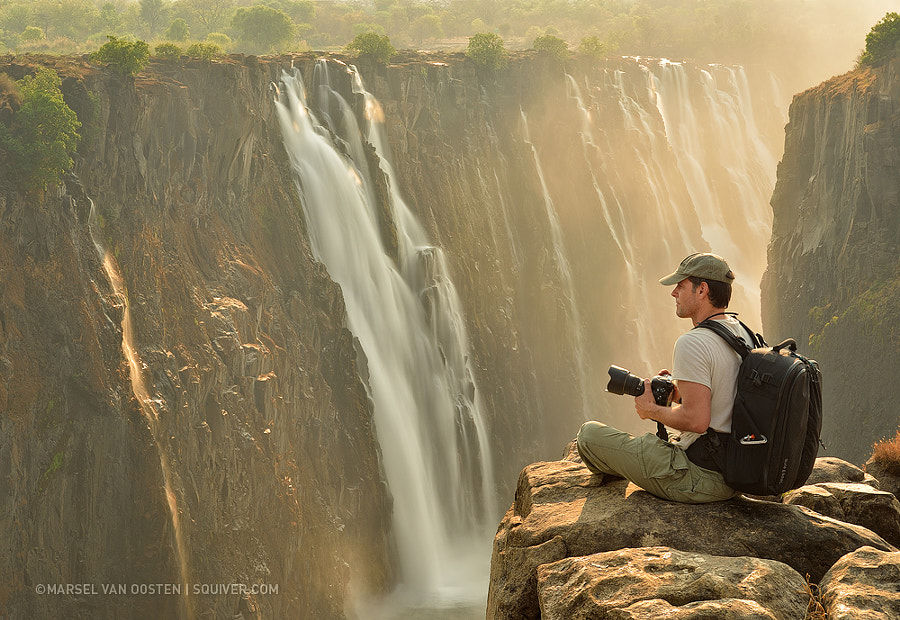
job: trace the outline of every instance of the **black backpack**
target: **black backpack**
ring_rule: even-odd
[[[733,410],[732,429],[717,459],[726,483],[735,490],[754,495],[777,495],[802,486],[811,474],[819,447],[822,422],[821,376],[817,363],[798,354],[795,340],[789,339],[773,347],[768,347],[762,337],[740,323],[754,339],[753,349],[717,321],[707,319],[696,326],[712,330],[724,339],[742,358],[738,376],[737,393]],[[706,435],[713,445],[719,443],[717,434],[711,430]]]

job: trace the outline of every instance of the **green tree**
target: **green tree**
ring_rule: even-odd
[[[181,47],[174,43],[166,42],[155,46],[154,53],[157,57],[163,58],[171,60],[178,59],[182,53]]]
[[[551,34],[538,37],[534,40],[532,47],[542,54],[548,56],[555,61],[562,63],[569,58],[569,52],[566,42],[562,39]]]
[[[206,34],[224,29],[227,24],[227,16],[235,4],[234,0],[181,0],[181,4],[185,7],[194,25],[199,25],[201,33]]]
[[[21,40],[24,42],[31,42],[43,40],[45,39],[44,31],[37,27],[33,26],[29,26],[24,29],[21,35]]]
[[[609,54],[609,47],[595,35],[590,35],[582,38],[577,49],[579,55],[595,59],[599,59],[604,57]]]
[[[168,8],[163,0],[139,0],[141,22],[145,24],[148,33],[152,38],[159,31],[165,21]]]
[[[396,50],[386,35],[380,35],[375,32],[366,32],[357,35],[347,47],[348,51],[355,52],[361,57],[368,57],[382,65],[387,64],[396,52]]]
[[[213,60],[224,55],[223,51],[217,44],[206,42],[198,42],[189,46],[185,52],[187,56],[204,60]]]
[[[893,12],[888,12],[870,31],[866,37],[866,47],[859,60],[860,65],[877,65],[896,54],[900,40],[900,14]]]
[[[232,26],[239,32],[239,39],[255,52],[267,52],[284,47],[290,42],[294,34],[293,24],[289,16],[282,11],[263,5],[256,5],[249,8],[241,8],[236,11],[232,20]]]
[[[181,18],[176,18],[171,24],[164,35],[167,40],[174,41],[178,41],[182,42],[187,40],[190,36],[190,30],[186,21]]]
[[[0,148],[7,153],[11,175],[21,190],[27,191],[43,189],[58,182],[61,175],[73,165],[69,152],[75,151],[80,138],[78,132],[81,125],[75,113],[65,103],[61,90],[61,79],[53,69],[40,67],[34,76],[27,76],[17,82],[21,105],[14,114],[9,127],[0,123]]]
[[[508,55],[503,40],[499,35],[492,33],[478,33],[469,38],[469,42],[466,52],[466,56],[470,58],[478,65],[482,67],[494,70],[498,70],[506,66]]]
[[[229,48],[232,42],[230,37],[224,33],[216,32],[211,32],[206,36],[205,41],[209,43],[214,44],[225,50]]]
[[[101,64],[105,64],[119,74],[132,76],[141,71],[149,61],[150,55],[149,45],[143,41],[128,42],[110,35],[107,42],[97,51],[90,55],[91,60]]]

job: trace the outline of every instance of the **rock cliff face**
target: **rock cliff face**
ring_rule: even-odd
[[[900,250],[900,178],[898,174],[898,119],[900,115],[900,63],[895,60],[881,67],[865,69],[834,78],[795,97],[786,131],[785,150],[772,200],[774,220],[766,274],[762,288],[764,325],[771,340],[793,336],[817,358],[823,371],[825,412],[823,434],[828,453],[862,464],[875,441],[896,432],[898,421],[896,402],[900,396],[900,385],[893,377],[900,354],[897,325],[900,290],[897,267]],[[847,434],[848,425],[857,430]]]
[[[283,63],[247,61],[157,67],[131,82],[77,61],[58,63],[68,101],[83,119],[91,119],[91,97],[99,101],[88,144],[65,191],[36,203],[4,193],[0,239],[0,330],[4,541],[0,609],[14,617],[191,617],[257,611],[267,617],[341,617],[349,580],[360,590],[381,591],[392,582],[389,550],[390,498],[379,475],[379,455],[365,390],[358,376],[353,338],[345,327],[342,294],[311,256],[286,168],[268,85]],[[120,327],[125,303],[130,308],[136,351],[151,400],[152,420],[133,395]],[[128,300],[116,297],[88,231],[90,199],[98,211],[96,236],[118,263]],[[278,594],[249,596],[233,590],[207,594],[213,584],[274,585]],[[182,595],[142,596],[131,587],[154,584],[182,584]],[[99,595],[43,593],[49,586],[90,583]],[[0,69],[18,78],[29,69],[6,60]],[[102,596],[103,584],[125,584],[125,595]]]
[[[312,255],[269,88],[292,63],[309,79],[314,57],[154,63],[132,81],[78,59],[29,59],[58,69],[67,101],[84,123],[85,140],[65,189],[39,198],[16,196],[0,167],[0,481],[0,520],[4,525],[0,611],[26,617],[227,616],[341,618],[349,592],[363,595],[387,591],[397,579],[390,502],[358,344],[347,328],[343,295]],[[699,155],[667,142],[692,118],[717,119],[727,129],[753,114],[697,107],[666,119],[659,103],[666,92],[695,92],[697,102],[739,102],[744,76],[738,71],[623,60],[566,74],[544,58],[521,56],[503,74],[481,74],[460,55],[404,58],[387,67],[360,65],[365,84],[381,102],[400,189],[433,241],[444,248],[464,309],[493,451],[499,512],[521,467],[557,449],[589,415],[612,419],[627,400],[600,396],[610,362],[647,374],[668,363],[673,336],[683,330],[656,279],[692,251],[729,246],[735,257],[749,252],[767,225],[749,194],[769,195],[763,157],[747,157],[738,179],[707,126],[709,187],[701,187],[679,166]],[[712,226],[721,232],[737,216],[746,234],[723,240],[703,230],[694,205],[699,197],[743,205]],[[48,584],[125,584],[126,593],[112,597],[78,593],[39,595]],[[335,85],[361,119],[367,109],[348,76],[336,72]],[[277,594],[208,591],[222,583],[277,586]],[[182,592],[146,598],[131,585],[182,584]],[[32,69],[20,59],[4,57],[0,70],[18,79]],[[125,307],[132,323],[133,355],[123,350]],[[149,394],[136,397],[129,368],[137,368]],[[393,225],[386,218],[381,232],[389,249]],[[729,95],[708,96],[697,83]],[[753,273],[749,257],[738,273]],[[102,261],[91,232],[107,255]]]

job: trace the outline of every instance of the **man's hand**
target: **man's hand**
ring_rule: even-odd
[[[652,414],[661,408],[656,403],[652,394],[650,379],[644,379],[644,392],[639,396],[635,397],[635,408],[637,413],[641,419],[653,419]]]

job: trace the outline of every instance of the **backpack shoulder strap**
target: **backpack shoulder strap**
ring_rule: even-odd
[[[744,360],[752,349],[752,346],[747,344],[743,339],[739,338],[729,329],[717,321],[713,321],[708,318],[699,324],[693,329],[702,328],[709,329],[717,334]],[[753,345],[757,345],[757,335],[742,323],[741,324],[744,328],[753,338]]]

